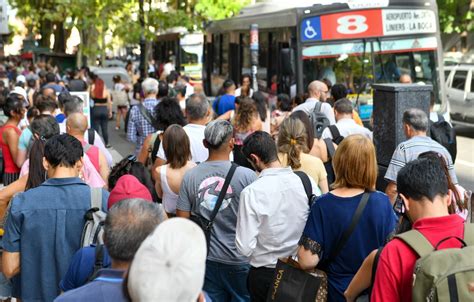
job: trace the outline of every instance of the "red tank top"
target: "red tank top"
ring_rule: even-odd
[[[91,162],[97,171],[99,173],[100,173],[99,158],[99,151],[98,147],[89,144],[85,142],[82,142],[83,146],[85,152],[89,158]]]
[[[5,130],[9,128],[13,128],[20,137],[21,133],[21,132],[19,128],[13,125],[5,125],[0,128],[0,144],[3,155],[4,161],[4,166],[5,164],[4,171],[6,173],[18,173],[20,172],[20,168],[16,165],[12,157],[10,150],[8,146],[4,141],[3,136]]]

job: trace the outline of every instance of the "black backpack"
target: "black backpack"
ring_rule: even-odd
[[[330,122],[327,116],[322,112],[321,113],[322,105],[322,104],[319,100],[315,105],[313,111],[309,114],[309,118],[313,127],[315,137],[319,139],[321,137],[324,130],[326,128],[330,125]]]
[[[330,124],[329,129],[333,138],[333,139],[328,138],[324,139],[326,146],[328,154],[328,161],[324,164],[327,174],[327,176],[328,184],[332,184],[335,180],[335,175],[332,164],[332,160],[334,156],[336,150],[333,144],[339,145],[342,141],[344,138],[340,133],[336,125],[331,125]]]
[[[438,114],[438,122],[430,122],[430,134],[431,138],[440,144],[447,149],[450,154],[452,158],[453,164],[456,158],[457,152],[457,146],[456,133],[454,128],[446,121],[442,115]]]

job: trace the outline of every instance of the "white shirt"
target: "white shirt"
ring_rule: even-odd
[[[186,92],[185,97],[186,99],[192,95],[193,93],[194,95],[194,88],[191,84],[187,83],[186,84]]]
[[[234,94],[236,98],[237,97],[241,96],[241,87],[240,87],[236,89]],[[254,92],[252,88],[250,88],[249,95],[248,97],[252,97]]]
[[[235,244],[239,253],[250,258],[250,264],[254,267],[269,267],[274,268],[279,258],[286,257],[296,254],[298,243],[306,223],[309,212],[308,199],[301,179],[293,173],[290,167],[284,168],[271,168],[263,170],[257,180],[248,186],[241,193],[237,220]],[[314,180],[310,178],[314,193],[319,191]]]
[[[308,98],[305,102],[299,105],[293,109],[293,112],[300,110],[306,112],[308,115],[314,110],[316,103],[320,101],[314,98]],[[332,125],[336,123],[333,109],[332,108],[329,103],[322,102],[321,110],[322,114],[323,112],[329,120],[330,124]]]
[[[373,136],[372,132],[368,129],[364,127],[357,124],[353,119],[349,118],[343,118],[336,123],[336,126],[341,136],[346,137],[353,134],[360,134],[365,136],[371,140]],[[329,128],[325,128],[322,134],[322,139],[328,138],[333,139],[333,137],[331,133]]]
[[[204,132],[206,126],[202,125],[193,124],[189,124],[185,126],[184,125],[183,129],[189,137],[192,157],[192,161],[196,163],[200,163],[206,161],[209,155],[208,153],[208,149],[204,147],[203,141],[204,139]],[[163,144],[160,144],[157,156],[158,157],[166,161],[166,158],[163,147]]]

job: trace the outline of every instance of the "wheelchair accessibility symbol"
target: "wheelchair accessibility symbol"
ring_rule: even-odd
[[[318,17],[311,17],[313,18],[308,18],[303,20],[301,24],[301,37],[302,41],[309,41],[320,40],[322,39],[321,35],[321,31],[320,18]]]
[[[305,37],[309,39],[312,39],[317,36],[317,32],[315,30],[311,25],[311,21],[310,20],[306,20],[306,28],[304,32]]]

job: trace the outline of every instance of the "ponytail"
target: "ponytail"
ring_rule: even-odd
[[[298,119],[289,117],[291,118],[284,120],[280,127],[278,138],[278,151],[282,153],[287,155],[288,164],[293,170],[301,168],[301,162],[300,158],[301,152],[305,152],[308,151],[308,147],[306,143],[307,139],[306,131],[303,123]]]

